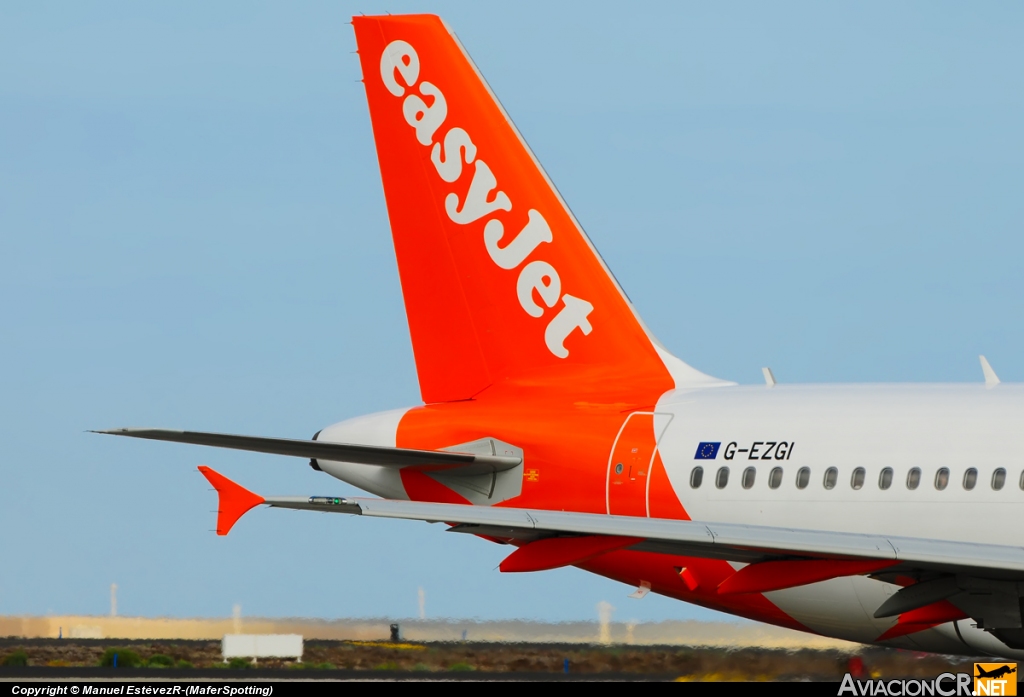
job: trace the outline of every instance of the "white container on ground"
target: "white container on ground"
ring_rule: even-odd
[[[249,634],[225,634],[222,641],[222,653],[224,661],[237,657],[257,659],[262,658],[293,658],[300,662],[303,654],[303,636],[296,634],[269,634],[265,635]]]

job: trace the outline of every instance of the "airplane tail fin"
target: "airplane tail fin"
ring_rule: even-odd
[[[264,498],[251,492],[207,466],[201,464],[198,469],[218,492],[218,508],[217,527],[216,531],[219,536],[227,535],[230,530],[239,518],[254,507],[265,502]]]
[[[722,384],[672,357],[651,338],[618,284],[453,33],[434,15],[353,17],[355,31],[422,395],[425,403],[470,399],[494,384],[518,380],[538,384],[587,371],[607,382],[647,383],[668,390],[675,384]]]

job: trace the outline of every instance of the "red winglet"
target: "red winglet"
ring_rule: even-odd
[[[201,465],[197,468],[217,490],[219,499],[217,525],[217,534],[221,536],[227,535],[230,530],[239,518],[254,507],[265,502],[264,498],[251,492],[205,465]]]
[[[546,570],[578,563],[607,552],[623,548],[640,542],[642,538],[611,536],[583,536],[579,537],[557,537],[538,540],[519,548],[503,560],[499,566],[501,572],[526,572]]]

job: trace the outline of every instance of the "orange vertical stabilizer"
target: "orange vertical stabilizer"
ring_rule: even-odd
[[[505,381],[541,387],[567,378],[582,383],[649,385],[657,392],[674,386],[667,367],[619,286],[459,42],[439,17],[431,15],[357,17],[353,20],[423,401],[430,403],[471,399],[490,386]]]

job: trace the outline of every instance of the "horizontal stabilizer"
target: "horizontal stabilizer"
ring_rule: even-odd
[[[395,467],[416,466],[445,466],[502,471],[514,468],[522,462],[521,457],[424,450],[376,446],[334,443],[311,440],[297,440],[163,429],[134,428],[94,431],[105,434],[224,448],[323,460]]]

